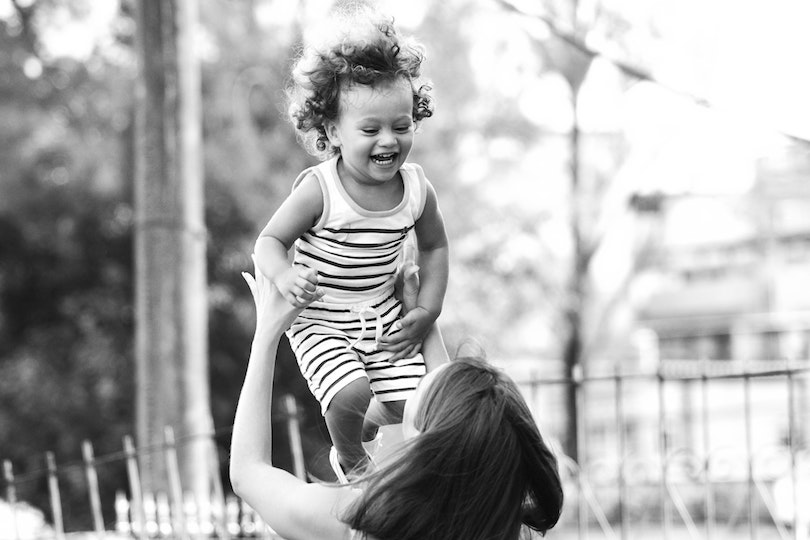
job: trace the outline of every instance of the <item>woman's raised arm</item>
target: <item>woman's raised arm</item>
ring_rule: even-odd
[[[288,540],[343,538],[348,529],[347,525],[337,518],[337,514],[353,497],[347,490],[315,484],[307,484],[286,471],[272,465],[271,452],[271,439],[272,385],[280,337],[300,310],[289,304],[266,277],[255,268],[255,277],[247,273],[243,274],[251,289],[256,304],[257,316],[256,328],[244,383],[240,395],[235,416],[231,446],[230,475],[233,490],[278,533]]]

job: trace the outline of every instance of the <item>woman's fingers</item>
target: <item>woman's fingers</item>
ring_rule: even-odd
[[[410,345],[404,349],[392,355],[388,360],[391,363],[404,358],[410,358],[414,356],[419,352],[421,348],[421,343]]]
[[[256,289],[256,281],[253,275],[247,272],[242,272],[242,275],[251,291],[253,296],[255,297],[257,292]]]

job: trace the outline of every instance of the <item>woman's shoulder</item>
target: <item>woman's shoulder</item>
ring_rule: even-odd
[[[349,540],[359,538],[342,517],[357,495],[345,487],[313,483],[314,484],[302,484],[289,491],[284,501],[277,501],[273,508],[261,514],[278,535],[288,540],[316,538],[326,540]]]

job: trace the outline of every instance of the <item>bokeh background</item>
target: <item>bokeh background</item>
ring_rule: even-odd
[[[441,324],[450,349],[475,346],[533,392],[538,381],[672,366],[691,374],[706,366],[781,365],[776,362],[807,362],[810,339],[810,74],[808,68],[810,4],[800,0],[412,0],[405,2],[370,2],[392,15],[402,33],[415,35],[427,48],[425,76],[433,82],[437,113],[422,124],[411,159],[423,165],[437,191],[451,241],[451,280]],[[63,463],[80,459],[82,441],[91,440],[99,456],[119,452],[122,437],[134,431],[136,394],[134,238],[135,117],[138,70],[136,4],[134,0],[0,0],[0,454],[25,481],[23,498],[41,509],[48,505],[43,453],[51,450]],[[289,190],[299,170],[316,162],[300,148],[284,112],[283,90],[293,56],[310,27],[329,13],[330,0],[213,0],[199,4],[199,22],[191,29],[201,69],[202,126],[210,404],[222,477],[226,486],[228,436],[249,350],[253,321],[252,301],[239,273],[249,269],[254,238]],[[612,424],[595,413],[587,427],[572,421],[573,394],[550,391],[532,401],[542,427],[560,449],[581,462],[603,453],[616,437]],[[323,450],[328,435],[294,365],[288,361],[279,372],[279,388],[300,403],[304,452],[311,470],[324,475]],[[747,403],[763,416],[753,424],[771,425],[785,414],[773,402],[786,386],[763,388],[762,399],[738,403],[721,392],[718,402],[733,403],[714,426],[721,439],[738,432],[733,421]],[[69,475],[62,481],[68,526],[86,529],[89,519],[69,493],[80,490],[81,475]],[[808,429],[806,392],[800,394],[791,448],[803,447]],[[101,475],[102,491],[109,500],[126,474],[120,462]],[[767,443],[786,444],[786,422],[759,433]],[[673,444],[688,441],[693,430],[687,418],[667,435]],[[683,420],[692,393],[665,394]],[[288,445],[281,441],[278,460],[290,464]],[[591,408],[601,409],[597,391]]]

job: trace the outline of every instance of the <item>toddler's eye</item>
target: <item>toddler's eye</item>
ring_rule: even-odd
[[[400,126],[395,128],[395,130],[399,133],[406,133],[412,130],[412,125],[408,125],[406,126]]]
[[[371,135],[376,134],[378,130],[377,129],[369,128],[365,128],[361,131],[365,134]]]

